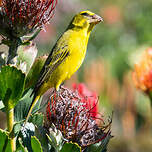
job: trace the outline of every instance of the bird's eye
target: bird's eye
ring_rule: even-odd
[[[80,15],[86,16],[90,15],[89,14],[85,12]]]

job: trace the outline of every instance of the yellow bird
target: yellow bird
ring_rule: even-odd
[[[58,91],[60,87],[60,86],[63,82],[71,77],[78,69],[81,65],[85,57],[87,48],[88,40],[91,32],[94,26],[98,23],[102,21],[101,17],[89,11],[83,11],[75,15],[64,34],[59,38],[48,57],[40,73],[40,76],[37,82],[33,91],[34,97],[29,110],[25,123],[27,122],[30,115],[34,106],[41,96],[42,95],[49,89],[53,87]]]

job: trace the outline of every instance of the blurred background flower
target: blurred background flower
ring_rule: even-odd
[[[133,74],[133,79],[136,87],[140,89],[146,93],[150,93],[152,90],[152,48],[147,48],[149,49],[145,50],[141,56],[141,60],[137,63],[136,62]]]

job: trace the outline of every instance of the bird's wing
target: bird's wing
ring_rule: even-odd
[[[40,73],[39,79],[38,80],[36,84],[32,93],[33,94],[34,94],[38,91],[40,87],[44,82],[48,80],[54,70],[66,59],[69,54],[68,45],[64,45],[64,46],[58,48],[55,46],[52,50],[47,59]]]

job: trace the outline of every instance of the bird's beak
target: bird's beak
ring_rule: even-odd
[[[102,20],[104,19],[99,16],[95,14],[91,16],[90,15],[89,22],[90,23],[92,23],[97,24],[102,21],[104,21]]]

